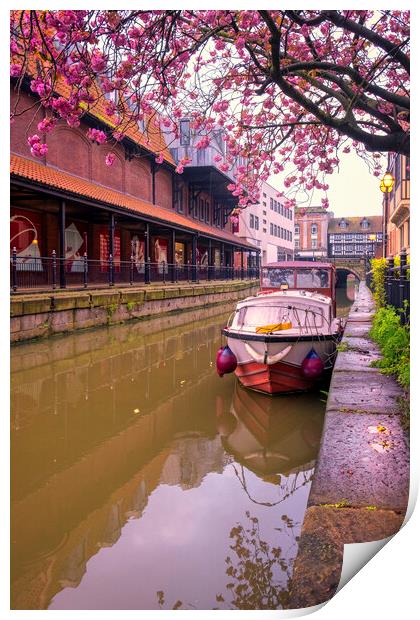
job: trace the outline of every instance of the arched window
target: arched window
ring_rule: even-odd
[[[365,229],[369,228],[369,221],[365,219],[363,221],[362,219],[361,225],[363,229]]]
[[[347,226],[347,222],[343,219],[342,219],[339,224],[339,227],[343,229],[345,229]]]
[[[311,227],[311,235],[317,235],[318,233],[318,225],[316,224],[312,224]]]

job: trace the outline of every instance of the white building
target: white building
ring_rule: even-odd
[[[240,237],[259,247],[261,251],[261,264],[264,265],[278,261],[293,260],[294,244],[293,240],[294,224],[294,210],[284,207],[284,199],[277,197],[278,191],[264,181],[261,190],[261,203],[249,206],[240,212],[239,221],[239,230],[236,234]]]

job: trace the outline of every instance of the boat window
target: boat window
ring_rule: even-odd
[[[237,322],[239,327],[253,327],[271,324],[276,324],[281,322],[284,317],[290,315],[287,306],[260,306],[249,306],[241,309]]]
[[[280,288],[282,284],[287,283],[289,288],[294,288],[294,269],[278,268],[272,268],[268,269],[263,269],[262,282],[263,287],[273,287]]]
[[[297,288],[305,288],[309,289],[316,288],[329,288],[329,271],[326,269],[297,269]]]

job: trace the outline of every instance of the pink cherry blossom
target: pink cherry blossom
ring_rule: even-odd
[[[116,156],[114,153],[110,152],[106,155],[105,160],[105,162],[107,166],[111,167],[113,164],[116,158]]]

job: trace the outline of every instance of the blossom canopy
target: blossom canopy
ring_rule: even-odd
[[[114,130],[106,132],[103,127],[89,130],[89,138],[99,144],[123,139],[130,126],[145,123],[159,126],[170,140],[180,137],[180,119],[188,119],[198,148],[207,148],[212,131],[223,129],[224,155],[213,161],[223,171],[231,170],[240,156],[247,164],[237,167],[233,191],[242,206],[259,198],[259,184],[272,174],[285,173],[284,185],[291,207],[297,192],[303,191],[308,198],[314,190],[327,191],[326,176],[335,170],[342,154],[354,150],[369,162],[375,175],[381,174],[381,153],[393,152],[409,155],[410,107],[409,76],[409,12],[400,10],[155,10],[54,10],[48,11],[11,11],[11,77],[20,89],[25,77],[30,76],[30,88],[46,111],[46,117],[38,131],[53,131],[57,119],[61,118],[73,127],[100,100],[105,99],[108,113],[113,117]],[[38,139],[29,143],[35,157],[45,152],[46,146]],[[71,93],[66,97],[57,95],[57,83],[62,80]],[[182,173],[186,160],[178,162],[177,171]],[[157,152],[156,161],[160,163],[164,160]]]

